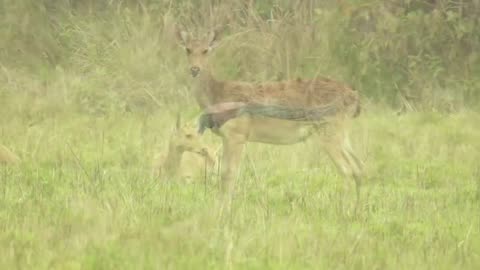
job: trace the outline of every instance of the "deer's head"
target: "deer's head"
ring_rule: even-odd
[[[212,50],[218,45],[219,41],[219,30],[212,31],[202,38],[193,38],[188,32],[183,30],[177,29],[177,39],[179,40],[180,44],[185,51],[188,59],[190,72],[193,77],[197,76],[208,67],[208,57]]]

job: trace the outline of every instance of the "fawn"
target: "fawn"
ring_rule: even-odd
[[[211,52],[219,43],[219,31],[212,31],[202,38],[196,38],[183,30],[177,28],[177,37],[181,46],[185,49],[194,83],[193,94],[204,114],[200,119],[200,131],[206,128],[211,128],[213,132],[222,138],[223,150],[221,176],[223,194],[229,195],[233,192],[234,184],[244,146],[248,142],[256,142],[272,144],[292,144],[300,142],[315,135],[339,170],[345,177],[354,179],[358,205],[360,197],[361,176],[363,164],[356,156],[350,144],[347,129],[348,120],[360,114],[360,100],[358,92],[347,85],[327,78],[319,77],[307,80],[302,79],[257,83],[218,80],[212,74],[208,59]]]
[[[215,163],[215,152],[205,143],[204,143],[194,127],[190,125],[182,125],[179,117],[178,116],[174,130],[171,135],[169,141],[167,151],[155,157],[153,163],[153,170],[152,174],[156,177],[176,178],[180,177],[180,179],[186,182],[191,182],[196,176],[200,176],[208,169],[213,169]]]

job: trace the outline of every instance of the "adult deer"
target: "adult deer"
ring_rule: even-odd
[[[231,81],[222,81],[215,78],[211,71],[208,59],[211,52],[219,43],[219,31],[213,31],[201,38],[194,37],[185,31],[178,29],[177,36],[187,55],[190,68],[190,72],[194,82],[193,94],[204,113],[200,120],[200,129],[211,128],[213,132],[221,137],[223,141],[223,150],[221,176],[221,183],[224,194],[231,194],[234,187],[234,182],[239,166],[243,149],[246,142],[257,142],[271,144],[294,144],[305,140],[313,135],[317,135],[319,141],[342,174],[347,177],[354,178],[358,205],[360,194],[362,164],[355,154],[350,144],[347,131],[348,120],[357,116],[360,112],[360,104],[358,92],[343,83],[321,77],[307,80],[300,79],[276,82],[255,83]]]

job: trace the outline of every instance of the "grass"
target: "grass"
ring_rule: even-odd
[[[423,7],[416,1],[403,1],[400,9],[386,1],[139,1],[61,1],[53,5],[48,1],[17,0],[1,3],[0,56],[0,140],[24,160],[19,166],[0,167],[0,269],[466,269],[480,269],[480,115],[472,110],[478,107],[479,71],[477,18],[475,1],[461,1],[465,9],[445,0]],[[257,81],[308,78],[319,74],[350,83],[363,94],[366,105],[361,117],[354,123],[352,135],[354,146],[367,167],[362,206],[356,216],[345,209],[355,196],[352,189],[344,200],[344,181],[326,156],[313,141],[291,146],[247,145],[231,214],[220,220],[217,215],[218,177],[214,175],[188,185],[152,179],[150,175],[151,160],[158,148],[164,147],[179,107],[193,105],[185,56],[176,44],[173,31],[174,22],[210,25],[208,20],[232,16],[222,44],[211,58],[218,78]],[[416,108],[419,112],[397,115],[383,103]],[[212,4],[223,2],[210,19]],[[194,115],[194,109],[182,112],[186,118]],[[205,134],[214,144],[220,140],[211,134]]]
[[[408,269],[477,269],[480,265],[480,176],[478,164],[480,140],[479,115],[469,112],[447,115],[432,113],[418,113],[396,116],[390,110],[371,108],[355,123],[353,136],[358,150],[368,167],[368,175],[364,188],[364,205],[357,215],[347,214],[341,199],[343,181],[323,152],[318,152],[314,142],[279,147],[256,144],[248,144],[231,216],[220,221],[214,211],[218,195],[217,177],[208,178],[206,187],[203,178],[191,185],[163,182],[149,177],[149,165],[157,144],[163,144],[173,120],[161,115],[128,114],[93,118],[77,114],[56,116],[29,127],[21,117],[2,120],[2,127],[10,132],[2,140],[25,159],[21,167],[1,168],[0,213],[0,269],[179,269]]]

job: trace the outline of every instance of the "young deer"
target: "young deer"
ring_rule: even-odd
[[[177,118],[176,126],[170,137],[167,152],[155,157],[153,163],[153,175],[156,177],[165,177],[168,179],[180,177],[184,181],[189,182],[196,176],[203,175],[206,169],[213,169],[215,162],[215,154],[208,145],[204,143],[194,127],[187,125],[182,126],[180,123],[180,118]]]
[[[347,177],[354,178],[358,205],[360,195],[362,164],[354,153],[348,138],[347,127],[348,120],[357,116],[360,112],[359,93],[343,83],[320,77],[308,80],[300,79],[276,82],[255,83],[217,80],[212,74],[207,57],[218,44],[219,38],[218,32],[214,31],[204,38],[193,38],[187,31],[177,30],[177,36],[181,44],[185,49],[194,83],[193,93],[204,114],[200,121],[200,129],[209,128],[223,139],[223,149],[221,178],[224,194],[231,194],[234,187],[234,182],[241,158],[242,151],[246,142],[257,142],[271,144],[292,144],[303,141],[313,135],[317,135],[319,141],[342,174]]]

